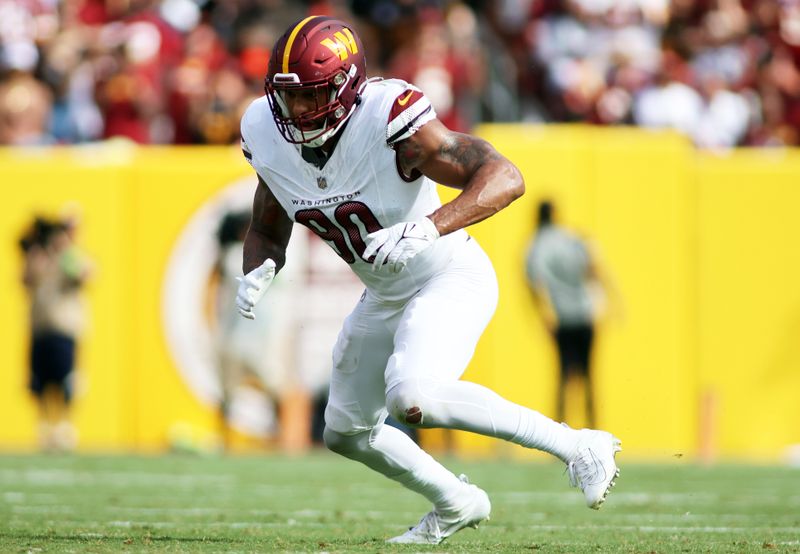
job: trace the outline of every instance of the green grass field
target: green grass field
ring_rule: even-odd
[[[155,457],[0,455],[0,552],[544,552],[580,553],[585,552],[800,552],[800,468],[735,466],[699,467],[678,461],[664,466],[627,464],[621,456],[622,476],[602,511],[587,510],[579,491],[567,487],[568,478],[557,464],[447,460],[447,465],[456,472],[464,472],[488,492],[493,502],[492,519],[478,530],[466,529],[439,546],[388,546],[383,541],[413,524],[430,508],[424,500],[358,465],[322,451],[300,458],[274,457],[196,457],[179,455]]]

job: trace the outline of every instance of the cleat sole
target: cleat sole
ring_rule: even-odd
[[[616,484],[616,479],[619,478],[620,472],[619,468],[616,468],[614,479],[611,480],[602,497],[592,508],[596,510],[599,510],[607,498],[612,489]],[[613,449],[614,455],[622,450],[621,441],[617,438],[613,436]]]
[[[482,523],[486,522],[490,520],[490,516],[488,516],[483,519],[475,521],[466,526],[474,529],[477,529],[481,523]]]

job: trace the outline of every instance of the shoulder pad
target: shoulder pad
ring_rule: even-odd
[[[387,145],[391,146],[411,136],[423,125],[436,117],[435,112],[429,100],[418,88],[409,85],[395,98],[391,105],[388,118],[386,136]]]

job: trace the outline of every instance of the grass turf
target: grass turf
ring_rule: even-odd
[[[355,463],[322,451],[302,457],[197,457],[176,455],[153,457],[0,455],[0,552],[463,552],[581,553],[586,552],[800,552],[800,470],[783,467],[722,466],[700,467],[678,462],[667,465],[633,465],[621,460],[622,474],[606,505],[598,513],[585,507],[581,493],[567,487],[567,477],[558,464],[448,460],[447,465],[456,472],[464,472],[488,492],[493,502],[492,519],[478,530],[466,529],[439,546],[386,546],[384,540],[405,530],[430,508],[424,500]]]

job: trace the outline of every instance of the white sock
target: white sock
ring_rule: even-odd
[[[424,451],[404,433],[397,429],[387,425],[382,425],[370,431],[351,435],[344,435],[325,429],[326,444],[334,451],[349,458],[360,462],[411,490],[422,495],[430,501],[438,511],[453,511],[464,505],[470,490],[453,474]]]
[[[538,412],[521,406],[517,406],[519,413],[517,420],[517,429],[511,437],[506,440],[529,448],[533,448],[550,453],[566,463],[575,456],[577,441],[577,431],[560,424]]]
[[[393,462],[393,466],[405,468],[404,472],[386,476],[407,488],[422,495],[430,501],[438,511],[453,511],[464,505],[468,489],[455,475],[422,449],[402,431],[384,424],[371,440],[372,448],[380,452]]]
[[[508,401],[486,387],[465,381],[444,381],[429,379],[417,379],[403,382],[401,390],[387,395],[390,400],[409,406],[419,406],[422,411],[422,427],[439,427],[462,430],[503,439],[528,448],[533,448],[547,452],[567,463],[574,456],[579,432],[556,422],[540,413]]]

